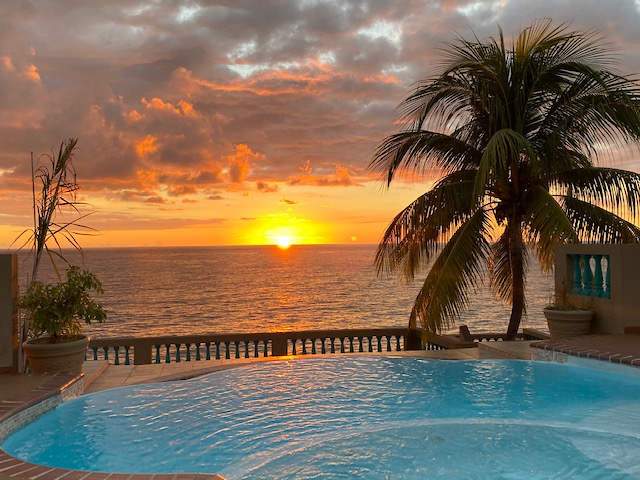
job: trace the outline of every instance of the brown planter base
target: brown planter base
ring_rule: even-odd
[[[88,337],[84,335],[81,339],[69,342],[51,344],[41,343],[32,343],[32,339],[23,343],[23,348],[28,360],[32,372],[38,374],[60,372],[66,372],[78,375],[81,371],[88,344]]]
[[[591,321],[595,313],[590,310],[554,310],[545,308],[544,312],[549,328],[551,339],[558,340],[583,335],[590,333]]]

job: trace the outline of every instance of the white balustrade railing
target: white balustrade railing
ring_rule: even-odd
[[[573,276],[572,284],[569,293],[577,295],[599,298],[611,298],[610,263],[610,256],[605,254],[587,254],[573,253],[571,255],[573,266],[572,272]]]

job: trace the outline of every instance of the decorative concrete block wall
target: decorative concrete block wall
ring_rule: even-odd
[[[0,371],[7,372],[17,373],[18,369],[18,310],[17,306],[18,290],[18,261],[17,254],[0,254]]]

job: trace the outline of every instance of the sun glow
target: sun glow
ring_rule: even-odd
[[[275,238],[276,244],[280,249],[289,249],[292,243],[292,239],[290,236],[286,236],[282,235],[284,236],[279,236]]]

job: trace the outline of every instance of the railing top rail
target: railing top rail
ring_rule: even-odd
[[[370,336],[404,335],[407,331],[407,327],[387,327],[389,328],[359,329],[311,330],[279,332],[235,333],[187,335],[154,336],[140,337],[90,338],[90,344],[94,346],[112,346],[152,344],[199,343],[209,342],[266,341],[276,338],[298,339],[323,338],[336,338]]]

